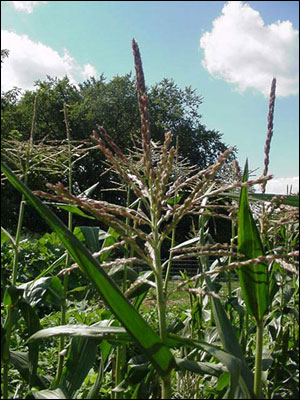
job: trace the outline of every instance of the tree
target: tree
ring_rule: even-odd
[[[103,74],[98,79],[90,78],[77,87],[71,83],[67,77],[62,79],[52,78],[48,76],[46,80],[35,82],[35,91],[27,91],[21,96],[17,89],[2,94],[1,105],[2,131],[2,138],[18,133],[20,141],[28,140],[31,127],[31,119],[35,94],[38,93],[35,128],[35,141],[56,141],[58,148],[66,136],[62,110],[65,102],[68,106],[68,117],[72,140],[82,140],[89,142],[91,134],[98,124],[104,127],[124,153],[132,147],[132,138],[140,135],[140,119],[135,82],[131,74],[127,74],[121,77],[117,76],[107,83]],[[187,159],[191,164],[196,164],[202,169],[214,162],[217,158],[227,147],[222,141],[222,135],[217,131],[207,129],[201,122],[201,115],[198,110],[204,100],[190,87],[180,89],[173,80],[165,79],[148,89],[150,108],[150,124],[151,136],[154,141],[162,141],[166,131],[170,130],[172,134],[172,145],[178,139],[180,156]],[[94,149],[84,158],[74,166],[74,191],[79,193],[99,181],[99,189],[95,193],[95,197],[116,202],[125,202],[124,197],[121,192],[102,191],[111,187],[113,176],[109,173],[102,175],[104,169],[103,158],[98,150]],[[52,182],[59,180],[64,183],[66,176],[54,177],[44,171],[42,175],[37,172],[31,176],[29,184],[32,189],[44,189],[44,184],[48,181]],[[3,224],[9,226],[8,219],[10,212],[6,209],[3,215]],[[35,229],[36,225],[28,220],[24,222],[31,229]],[[15,207],[11,199],[5,203],[9,209]],[[2,189],[2,197],[7,200],[8,192]]]

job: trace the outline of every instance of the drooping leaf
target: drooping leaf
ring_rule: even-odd
[[[229,353],[217,347],[202,341],[183,337],[170,333],[167,340],[170,345],[174,346],[178,345],[188,347],[198,348],[207,352],[213,356],[221,362],[227,369],[231,376],[230,383],[228,390],[224,398],[234,398],[234,394],[237,390],[240,377],[240,373],[241,363],[240,359]],[[181,364],[182,368],[185,364]]]
[[[147,292],[151,286],[151,284],[146,281],[153,282],[154,282],[154,276],[153,271],[146,271],[136,279],[135,283],[133,284],[133,288],[129,290],[128,294],[128,298],[133,298],[141,295]]]
[[[290,195],[274,194],[270,194],[254,193],[250,195],[249,194],[249,199],[252,200],[267,201],[271,201],[275,196],[275,198],[279,198],[281,200],[282,204],[294,207],[299,207],[299,195]]]
[[[142,355],[139,355],[132,358],[128,361],[127,370],[127,374],[126,379],[129,385],[134,385],[140,383],[145,377],[147,375],[151,368],[153,369],[147,359]]]
[[[109,227],[108,232],[107,230],[106,236],[101,248],[102,250],[116,243],[117,239],[119,238],[119,234],[111,227]],[[100,262],[102,262],[106,261],[109,257],[111,253],[111,251],[110,251],[103,253],[100,257]]]
[[[95,217],[88,215],[81,210],[78,206],[74,205],[70,205],[62,203],[46,202],[44,203],[47,204],[54,206],[58,208],[72,213],[72,214],[76,214],[82,217],[95,220]]]
[[[46,275],[48,275],[56,268],[60,265],[62,264],[62,263],[66,258],[67,253],[66,252],[63,254],[56,260],[47,268],[44,270],[36,277],[34,279],[32,282],[32,283],[35,282]]]
[[[97,182],[97,183],[93,185],[81,193],[80,193],[78,197],[80,197],[85,198],[90,196],[95,190],[99,184],[99,182]]]
[[[30,371],[29,354],[26,352],[22,352],[10,350],[10,361],[16,369],[17,369],[24,380],[29,383],[30,379]],[[46,378],[42,376],[37,374],[32,382],[32,385],[43,389],[47,387],[49,383],[47,379]]]
[[[35,310],[29,303],[22,299],[19,304],[19,307],[26,324],[29,336],[38,331],[41,327],[39,318]],[[29,352],[29,383],[31,387],[36,379],[37,370],[38,364],[39,348],[39,344],[28,344]]]
[[[68,394],[65,393],[62,389],[58,387],[58,388],[52,390],[48,389],[39,391],[33,391],[33,394],[34,398],[39,399],[68,399],[70,398]]]
[[[22,299],[24,290],[19,286],[20,287],[17,287],[13,285],[7,287],[4,293],[3,299],[3,303],[5,306],[16,307],[20,300]]]
[[[62,305],[63,287],[59,278],[55,276],[50,277],[43,277],[33,281],[28,282],[19,286],[19,288],[24,290],[24,298],[30,305],[35,306],[44,302],[47,302],[54,305],[58,306]]]
[[[61,380],[63,387],[66,387],[69,394],[71,399],[75,393],[81,386],[83,382],[93,365],[96,359],[97,349],[97,343],[93,339],[82,337],[73,337],[68,352],[67,358],[63,372]]]
[[[290,195],[274,194],[252,193],[248,195],[249,201],[259,201],[263,202],[267,201],[270,202],[275,196],[275,198],[279,198],[282,204],[294,207],[299,207],[299,195]],[[235,199],[239,199],[239,193],[227,192],[225,193],[220,193],[221,196],[228,197]]]
[[[248,311],[255,317],[257,321],[261,321],[268,308],[268,266],[264,263],[253,264],[239,268],[238,273],[242,291],[242,294]],[[248,201],[247,187],[242,187],[241,190],[239,203],[238,222],[238,251],[245,256],[243,260],[247,260],[255,258],[264,254],[263,247],[258,229],[252,215]],[[246,161],[244,172],[243,181],[244,182],[248,181],[248,161]]]
[[[25,290],[19,286],[17,287],[12,285],[7,288],[5,292],[3,302],[5,306],[13,307],[13,316],[14,320],[20,311],[24,319],[27,329],[29,335],[32,335],[40,329],[40,321],[38,316],[35,310],[31,304],[26,300],[25,295]],[[28,362],[28,366],[26,365],[26,377],[31,386],[36,380],[36,376],[38,361],[39,347],[38,345],[28,344],[29,350],[29,357],[26,363]],[[21,360],[19,365],[22,365]],[[23,359],[24,362],[24,356]]]
[[[101,357],[98,369],[97,376],[97,377],[94,383],[88,393],[86,399],[98,399],[99,397],[99,391],[101,387],[103,376],[104,364],[102,355],[101,353]]]
[[[123,283],[125,267],[124,265],[119,265],[121,266],[116,266],[112,268],[111,269],[108,274],[117,284],[120,284],[122,281]],[[137,279],[138,275],[138,274],[134,269],[127,266],[126,267],[126,275],[128,281],[133,282]]]
[[[67,336],[88,338],[101,340],[105,340],[112,341],[117,343],[123,341],[130,342],[130,337],[124,328],[120,327],[112,326],[99,326],[97,323],[92,326],[82,325],[64,325],[52,327],[40,330],[33,335],[29,338],[28,343],[38,340],[53,337]]]
[[[212,362],[198,362],[194,360],[175,358],[176,363],[177,367],[178,368],[184,371],[189,371],[200,374],[207,374],[213,376],[219,376],[223,373],[222,372],[226,371],[225,367],[221,364],[217,364]]]
[[[81,226],[76,226],[73,232],[76,237],[80,240],[84,241],[84,242],[86,246],[92,253],[97,252],[100,250],[99,236],[100,229],[99,227]]]
[[[241,362],[241,372],[239,382],[240,387],[243,393],[243,397],[248,399],[253,398],[254,394],[253,391],[254,377],[247,364],[245,359],[237,337],[233,328],[228,318],[224,308],[221,302],[218,298],[211,297],[211,301],[212,309],[216,326],[223,346],[226,351],[238,358]],[[214,285],[210,277],[206,274],[205,279],[208,288],[211,292],[215,291]]]
[[[9,240],[12,244],[15,250],[16,250],[16,244],[14,239],[6,229],[1,226],[1,247],[5,242]]]
[[[178,249],[189,245],[196,242],[199,242],[201,238],[199,237],[201,236],[197,236],[193,238],[181,243],[180,244],[176,246],[171,249],[172,250]]]

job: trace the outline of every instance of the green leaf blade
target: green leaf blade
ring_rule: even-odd
[[[268,268],[266,264],[262,263],[253,264],[248,266],[244,266],[238,269],[238,273],[244,300],[248,311],[255,317],[257,321],[261,321],[268,308]],[[242,260],[248,260],[256,258],[264,254],[263,246],[260,237],[258,230],[250,209],[248,199],[247,187],[242,187],[240,195],[238,219],[238,251],[246,257]],[[248,181],[248,162],[246,162],[244,171],[243,182]]]

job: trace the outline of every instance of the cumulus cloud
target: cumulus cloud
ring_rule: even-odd
[[[96,76],[97,72],[95,68],[90,64],[85,64],[82,72],[82,76],[87,79],[88,78],[92,76]]]
[[[291,186],[292,188],[292,193],[298,193],[299,191],[299,177],[288,177],[286,178],[274,178],[267,182],[266,191],[266,193],[275,194],[287,194],[287,186],[289,191]],[[257,184],[256,189],[257,192],[261,192],[261,188],[259,184],[258,186]]]
[[[32,13],[35,7],[40,4],[46,4],[49,2],[47,1],[9,1],[12,5],[17,11],[21,11],[29,14]]]
[[[214,20],[211,32],[205,32],[200,39],[200,46],[204,51],[204,59],[202,64],[213,77],[220,78],[237,85],[237,90],[241,92],[248,88],[255,89],[269,97],[271,82],[273,77],[277,77],[277,96],[284,96],[295,95],[299,93],[299,44],[298,40],[299,34],[290,21],[277,21],[267,26],[258,12],[242,1],[228,1],[223,8],[222,15]]]
[[[9,90],[15,86],[25,90],[33,90],[35,81],[39,79],[44,80],[48,76],[61,78],[67,75],[74,85],[90,76],[96,76],[96,69],[90,64],[86,64],[82,66],[65,50],[62,56],[56,51],[40,42],[34,42],[26,35],[20,35],[2,29],[1,34],[1,49],[9,49],[9,57],[4,60],[1,69],[2,74],[1,83],[1,90],[5,91]]]

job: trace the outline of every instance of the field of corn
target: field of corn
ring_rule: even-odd
[[[233,178],[226,180],[221,172],[232,150],[226,150],[213,165],[201,171],[181,160],[175,147],[170,147],[172,132],[167,132],[161,143],[152,143],[148,118],[148,102],[140,53],[135,39],[132,44],[136,74],[136,84],[141,121],[141,139],[128,154],[124,154],[102,126],[93,132],[93,140],[106,159],[109,168],[118,176],[121,187],[127,192],[127,206],[91,199],[94,185],[78,196],[72,195],[72,148],[66,106],[64,112],[69,157],[68,188],[61,184],[49,185],[49,192],[31,191],[26,183],[33,146],[33,128],[27,145],[25,173],[21,179],[3,161],[1,170],[7,180],[22,194],[17,231],[13,234],[1,228],[2,285],[1,344],[2,366],[2,398],[71,399],[216,399],[221,398],[244,399],[297,399],[299,394],[299,250],[299,195],[266,195],[265,190],[269,179],[268,168],[273,127],[276,81],[272,82],[271,89],[263,176],[255,180],[249,180],[248,160],[242,170],[235,160],[232,165]],[[54,231],[39,238],[21,236],[24,212],[32,205]],[[208,222],[216,216],[229,219],[232,229],[231,243],[216,243],[209,232]],[[186,215],[194,215],[193,234],[180,243],[175,240],[179,223]],[[197,274],[191,277],[183,269],[176,281],[172,277],[172,263],[192,259],[197,265]],[[79,226],[72,228],[73,213],[96,218],[107,226],[106,231],[97,227]],[[68,227],[63,223],[50,208],[50,204],[68,212]],[[169,248],[168,259],[162,257],[162,246]],[[255,193],[253,185],[261,184],[262,194]]]

